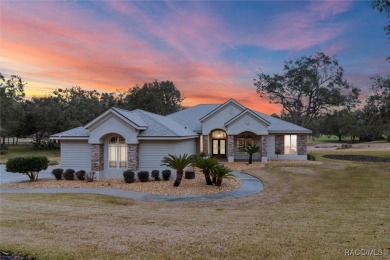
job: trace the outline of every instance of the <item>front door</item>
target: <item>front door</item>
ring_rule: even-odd
[[[213,139],[213,148],[212,146],[213,156],[216,157],[225,157],[226,155],[226,140],[224,139]]]

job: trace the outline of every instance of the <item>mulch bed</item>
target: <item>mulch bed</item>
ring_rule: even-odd
[[[355,161],[372,162],[390,162],[390,158],[379,157],[362,155],[341,155],[331,154],[323,155],[323,157],[330,159],[343,160]]]

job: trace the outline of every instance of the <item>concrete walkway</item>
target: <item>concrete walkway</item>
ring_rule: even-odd
[[[205,201],[221,199],[228,199],[248,196],[259,192],[263,190],[263,183],[258,179],[252,176],[243,173],[235,172],[231,173],[240,179],[242,183],[241,187],[236,190],[213,194],[201,195],[187,195],[175,196],[155,195],[147,193],[138,192],[109,188],[60,188],[38,189],[0,189],[0,194],[13,193],[30,193],[51,194],[55,193],[59,194],[68,193],[97,194],[128,198],[137,200],[148,201],[185,201],[189,202],[194,201]]]

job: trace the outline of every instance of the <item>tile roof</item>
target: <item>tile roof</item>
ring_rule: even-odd
[[[62,132],[53,135],[50,137],[89,137],[89,131],[85,128],[82,126],[75,128]]]
[[[202,132],[202,125],[200,119],[207,115],[220,106],[217,104],[202,104],[182,110],[167,116],[163,116],[138,109],[132,111],[116,108],[112,108],[117,112],[133,123],[142,127],[146,127],[146,130],[140,131],[138,137],[190,137]],[[249,110],[270,123],[267,130],[271,133],[311,133],[311,130],[302,127],[285,121],[253,110]],[[89,131],[82,126],[52,135],[53,138],[78,138],[89,137]]]
[[[202,104],[172,114],[167,116],[186,126],[195,132],[200,133],[202,132],[202,127],[200,119],[211,112],[215,109],[221,105],[209,104],[211,105]],[[268,127],[268,131],[272,133],[311,133],[311,130],[302,127],[288,122],[256,111],[250,110],[271,124]]]
[[[208,114],[220,106],[220,104],[202,104],[176,112],[167,116],[168,117],[176,121],[197,133],[201,133],[202,131],[202,125],[200,121],[200,119]]]

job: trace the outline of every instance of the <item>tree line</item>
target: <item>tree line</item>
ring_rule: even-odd
[[[2,143],[5,144],[7,138],[12,137],[14,142],[21,138],[33,136],[38,145],[52,134],[60,132],[83,125],[95,118],[111,107],[118,107],[130,110],[137,109],[141,109],[162,115],[166,115],[181,110],[183,98],[180,92],[171,81],[154,81],[150,83],[144,83],[142,86],[138,85],[125,91],[119,91],[110,93],[106,92],[101,93],[95,90],[85,90],[78,86],[64,89],[57,89],[41,97],[26,98],[25,89],[26,83],[20,76],[12,75],[7,79],[0,72],[0,134],[2,139]]]

